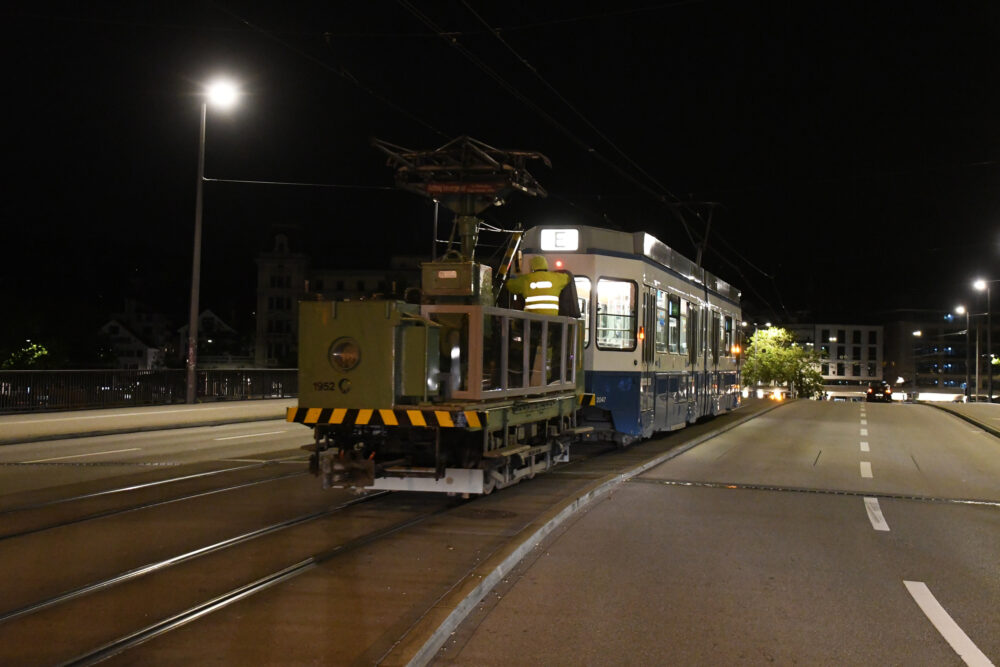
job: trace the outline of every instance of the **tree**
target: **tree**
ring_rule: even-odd
[[[798,396],[809,397],[822,391],[822,377],[818,369],[818,356],[815,351],[806,350],[797,343],[793,334],[780,327],[771,327],[754,333],[746,350],[745,362],[742,369],[743,380],[745,385],[768,384],[789,385]]]
[[[37,343],[33,343],[29,340],[26,345],[12,353],[9,358],[3,361],[2,368],[6,369],[17,370],[45,367],[48,360],[49,352],[45,347]]]

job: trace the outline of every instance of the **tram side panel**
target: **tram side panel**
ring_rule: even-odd
[[[595,395],[595,407],[610,416],[610,427],[622,441],[651,436],[655,432],[679,429],[701,417],[726,412],[738,406],[735,363],[729,343],[739,319],[738,306],[719,299],[706,299],[704,286],[681,278],[677,274],[640,258],[582,254],[548,255],[550,266],[558,261],[575,276],[587,328],[585,353],[586,391]]]

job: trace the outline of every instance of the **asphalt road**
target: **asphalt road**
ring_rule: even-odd
[[[799,402],[780,408],[702,444],[627,483],[544,542],[481,603],[437,654],[436,664],[835,664],[980,665],[1000,662],[1000,440],[947,413],[922,405]]]
[[[1000,634],[1000,440],[948,413],[925,406],[800,401],[736,425],[764,404],[639,445],[591,458],[494,495],[468,502],[382,542],[360,548],[304,575],[117,656],[108,664],[176,664],[193,660],[282,664],[405,664],[408,648],[450,611],[453,597],[521,542],[533,548],[452,634],[435,660],[442,664],[669,664],[681,663],[948,664],[999,662]],[[250,461],[279,458],[290,471],[304,464],[298,446],[310,441],[309,429],[281,421],[263,421],[0,446],[0,508],[193,471],[225,469]],[[345,492],[321,491],[313,478],[304,476],[192,500],[19,539],[5,547],[13,564],[37,554],[37,578],[15,565],[23,580],[8,580],[7,597],[21,589],[22,602],[96,577],[96,570],[122,569],[348,497]],[[119,618],[140,613],[137,625],[170,613],[169,603],[253,578],[252,569],[315,552],[340,534],[393,520],[395,510],[371,508],[352,521],[338,519],[219,560],[202,562],[114,591],[116,602],[79,598],[83,608],[103,604]],[[674,457],[599,498],[536,544],[530,536],[558,508],[596,484],[663,456]],[[54,630],[69,643],[68,629],[38,615],[39,637]],[[399,498],[407,512],[427,503],[413,494]],[[69,625],[97,635],[100,623]],[[69,557],[75,569],[50,564]],[[173,419],[204,418],[185,411]]]

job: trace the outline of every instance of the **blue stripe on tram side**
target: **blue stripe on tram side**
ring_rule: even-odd
[[[716,400],[720,412],[726,412],[739,406],[735,371],[718,371],[718,390],[716,394],[710,393],[716,372],[688,373],[669,373],[602,371],[589,371],[585,383],[585,391],[595,394],[595,406],[610,411],[616,431],[635,437],[649,436],[652,432],[676,429],[687,423],[689,417],[697,418],[714,414]],[[643,403],[641,390],[644,385],[654,394],[646,399],[646,423],[643,423]],[[652,418],[649,412],[655,407]],[[696,391],[699,398],[694,401]]]

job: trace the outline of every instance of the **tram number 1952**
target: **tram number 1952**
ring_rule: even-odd
[[[339,391],[345,394],[350,392],[351,388],[351,380],[344,378],[337,382],[314,382],[313,385],[315,391]]]

